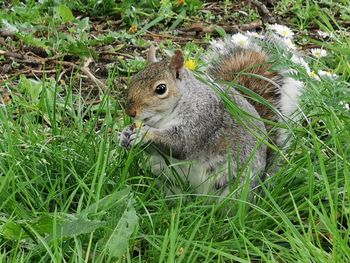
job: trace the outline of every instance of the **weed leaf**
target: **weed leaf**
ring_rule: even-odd
[[[42,85],[41,81],[39,81],[32,79],[28,79],[23,75],[21,75],[19,84],[22,88],[30,97],[32,102],[37,102],[39,98],[40,94],[42,90]]]
[[[79,217],[73,216],[74,215],[69,215],[65,220],[59,227],[57,231],[58,231],[58,235],[62,237],[73,237],[81,234],[90,233],[99,228],[105,225],[105,222],[104,222],[97,220],[90,220]]]
[[[117,225],[107,241],[107,247],[111,255],[119,258],[127,251],[129,239],[131,235],[138,226],[138,218],[135,209],[132,205],[134,201],[133,199],[129,199],[127,206],[122,215]]]
[[[74,20],[74,17],[71,10],[67,6],[63,5],[59,5],[57,9],[57,11],[62,20],[63,23],[70,22]]]

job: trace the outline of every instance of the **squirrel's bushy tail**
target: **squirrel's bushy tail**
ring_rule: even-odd
[[[294,79],[289,76],[284,76],[283,72],[274,71],[271,64],[270,55],[266,49],[262,47],[261,43],[270,44],[283,44],[281,39],[272,34],[263,36],[255,33],[251,33],[243,34],[239,33],[232,36],[213,41],[206,56],[209,65],[207,69],[208,74],[213,78],[217,80],[228,81],[233,81],[253,91],[278,108],[283,115],[290,116],[296,109],[298,104],[297,100],[303,86],[302,82]],[[271,120],[276,119],[276,114],[266,106],[255,101],[249,100],[257,110],[261,117]],[[284,73],[288,73],[287,69]]]

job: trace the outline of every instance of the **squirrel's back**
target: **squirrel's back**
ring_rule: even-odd
[[[298,97],[303,86],[301,82],[273,69],[269,53],[260,44],[267,40],[271,44],[282,45],[282,48],[288,49],[283,47],[283,43],[277,36],[244,34],[238,33],[229,38],[220,39],[212,42],[205,60],[209,61],[207,71],[210,76],[217,81],[231,81],[251,90],[262,97],[277,108],[284,115],[289,117],[296,109],[298,104]],[[276,119],[276,114],[268,107],[250,98],[250,102],[255,107],[261,117],[265,119],[272,120]]]

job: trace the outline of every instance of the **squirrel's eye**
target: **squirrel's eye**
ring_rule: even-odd
[[[162,96],[166,95],[167,91],[167,87],[166,84],[162,83],[162,84],[157,85],[155,89],[155,91],[156,95],[160,96],[164,95]]]

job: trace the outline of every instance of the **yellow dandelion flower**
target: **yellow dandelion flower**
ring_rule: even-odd
[[[180,5],[184,5],[185,4],[185,0],[177,0],[177,4]]]
[[[135,24],[133,25],[129,28],[130,33],[131,32],[132,33],[136,33],[138,30],[138,26]]]
[[[187,59],[189,60],[186,60],[185,65],[186,68],[190,70],[195,70],[197,68],[197,64],[195,60],[191,59]]]

